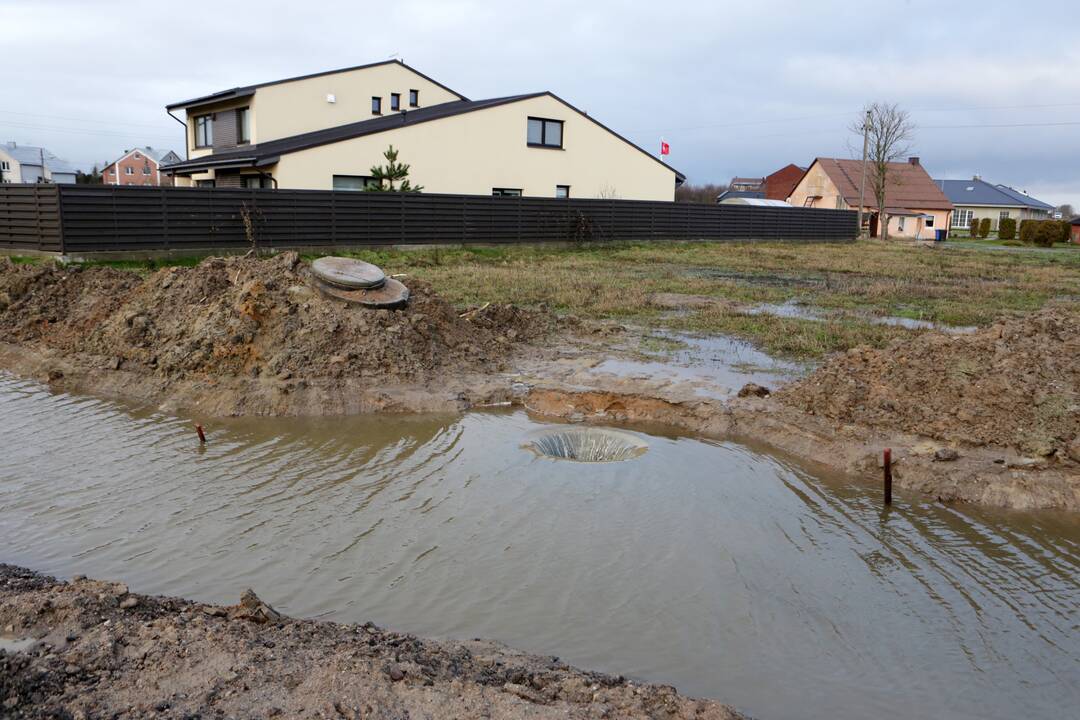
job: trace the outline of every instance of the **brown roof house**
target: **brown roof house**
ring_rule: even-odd
[[[868,163],[864,210],[869,222],[870,237],[879,237],[882,222],[887,223],[887,236],[921,239],[943,238],[949,226],[954,206],[921,165],[918,157],[912,157],[906,162],[889,162],[886,179],[884,220],[878,217],[878,205],[870,178],[872,170]],[[799,180],[789,198],[791,204],[798,207],[837,209],[858,209],[862,164],[859,160],[817,158]]]
[[[807,169],[793,164],[788,165],[766,176],[764,180],[765,199],[786,201],[793,191]]]

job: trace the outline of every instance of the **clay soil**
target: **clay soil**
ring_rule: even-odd
[[[776,396],[781,402],[811,414],[841,422],[912,433],[963,446],[993,445],[1013,448],[1028,456],[1080,461],[1080,315],[1051,307],[1019,319],[1006,319],[970,335],[923,334],[881,350],[857,348],[834,357],[809,376],[782,389]]]
[[[7,718],[362,718],[366,719],[443,718],[643,718],[733,720],[743,716],[716,702],[684,698],[673,687],[633,683],[624,678],[575,669],[552,657],[529,656],[493,643],[426,640],[369,625],[350,625],[294,619],[280,615],[248,591],[234,607],[209,606],[178,599],[133,594],[124,585],[83,579],[63,582],[9,565],[0,565],[0,643],[18,644],[0,652],[0,717]]]

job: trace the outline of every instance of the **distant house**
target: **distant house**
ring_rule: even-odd
[[[992,230],[996,232],[1002,219],[1010,218],[1019,221],[1027,219],[1049,219],[1054,211],[1053,206],[1007,186],[991,184],[976,176],[970,180],[934,180],[955,207],[951,225],[953,229],[970,229],[973,220],[990,219]]]
[[[738,192],[751,192],[764,191],[764,187],[766,178],[762,177],[751,178],[745,177],[734,177],[729,184],[729,189]]]
[[[793,164],[788,165],[772,173],[764,178],[765,199],[786,201],[807,169]]]
[[[47,149],[38,146],[20,145],[13,141],[0,145],[0,182],[9,183],[37,183],[41,182],[64,183],[76,183],[76,168],[69,163],[57,157]]]
[[[869,219],[870,237],[879,237],[881,223],[888,223],[889,236],[934,239],[938,230],[948,229],[954,205],[920,164],[919,158],[913,157],[906,162],[894,162],[888,164],[884,219],[878,217],[878,209],[871,182],[867,180],[863,208]],[[796,207],[858,210],[862,167],[860,160],[816,158],[799,181],[789,197],[789,202]]]
[[[173,184],[171,177],[160,172],[160,166],[181,162],[182,158],[171,150],[161,150],[147,146],[126,151],[124,155],[101,170],[103,184],[115,185],[132,185],[169,186]]]
[[[1071,239],[1073,243],[1080,244],[1080,215],[1076,215],[1070,221]]]

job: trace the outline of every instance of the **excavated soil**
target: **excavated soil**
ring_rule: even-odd
[[[781,402],[808,413],[844,423],[855,423],[873,428],[900,431],[969,446],[993,445],[1013,448],[1026,455],[1080,461],[1080,314],[1059,308],[1051,308],[1017,319],[1008,319],[969,335],[923,334],[881,350],[858,348],[833,358],[809,376],[780,390],[776,396]]]
[[[96,369],[117,370],[174,384],[182,382],[303,378],[305,383],[347,378],[380,385],[438,383],[439,379],[467,372],[491,374],[502,370],[521,345],[552,332],[558,322],[550,312],[492,304],[461,314],[422,281],[406,278],[412,294],[408,306],[400,310],[370,310],[322,295],[312,284],[308,266],[293,252],[268,259],[237,257],[207,259],[194,268],[175,267],[159,270],[148,277],[104,267],[61,266],[57,264],[19,265],[0,257],[0,336],[23,351],[28,348],[63,360],[69,367],[47,373],[55,380],[67,372]]]
[[[372,719],[435,718],[644,718],[734,720],[742,716],[717,702],[684,698],[673,687],[633,683],[624,678],[575,669],[551,657],[529,656],[490,642],[435,641],[384,630],[369,623],[361,626],[292,619],[279,614],[248,590],[234,607],[209,606],[178,599],[133,594],[124,585],[83,579],[63,583],[18,567],[0,564],[0,717],[15,718],[356,718]]]

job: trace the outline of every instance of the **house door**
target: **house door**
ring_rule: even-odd
[[[873,238],[878,236],[878,216],[876,213],[870,215],[869,226],[869,236]]]

